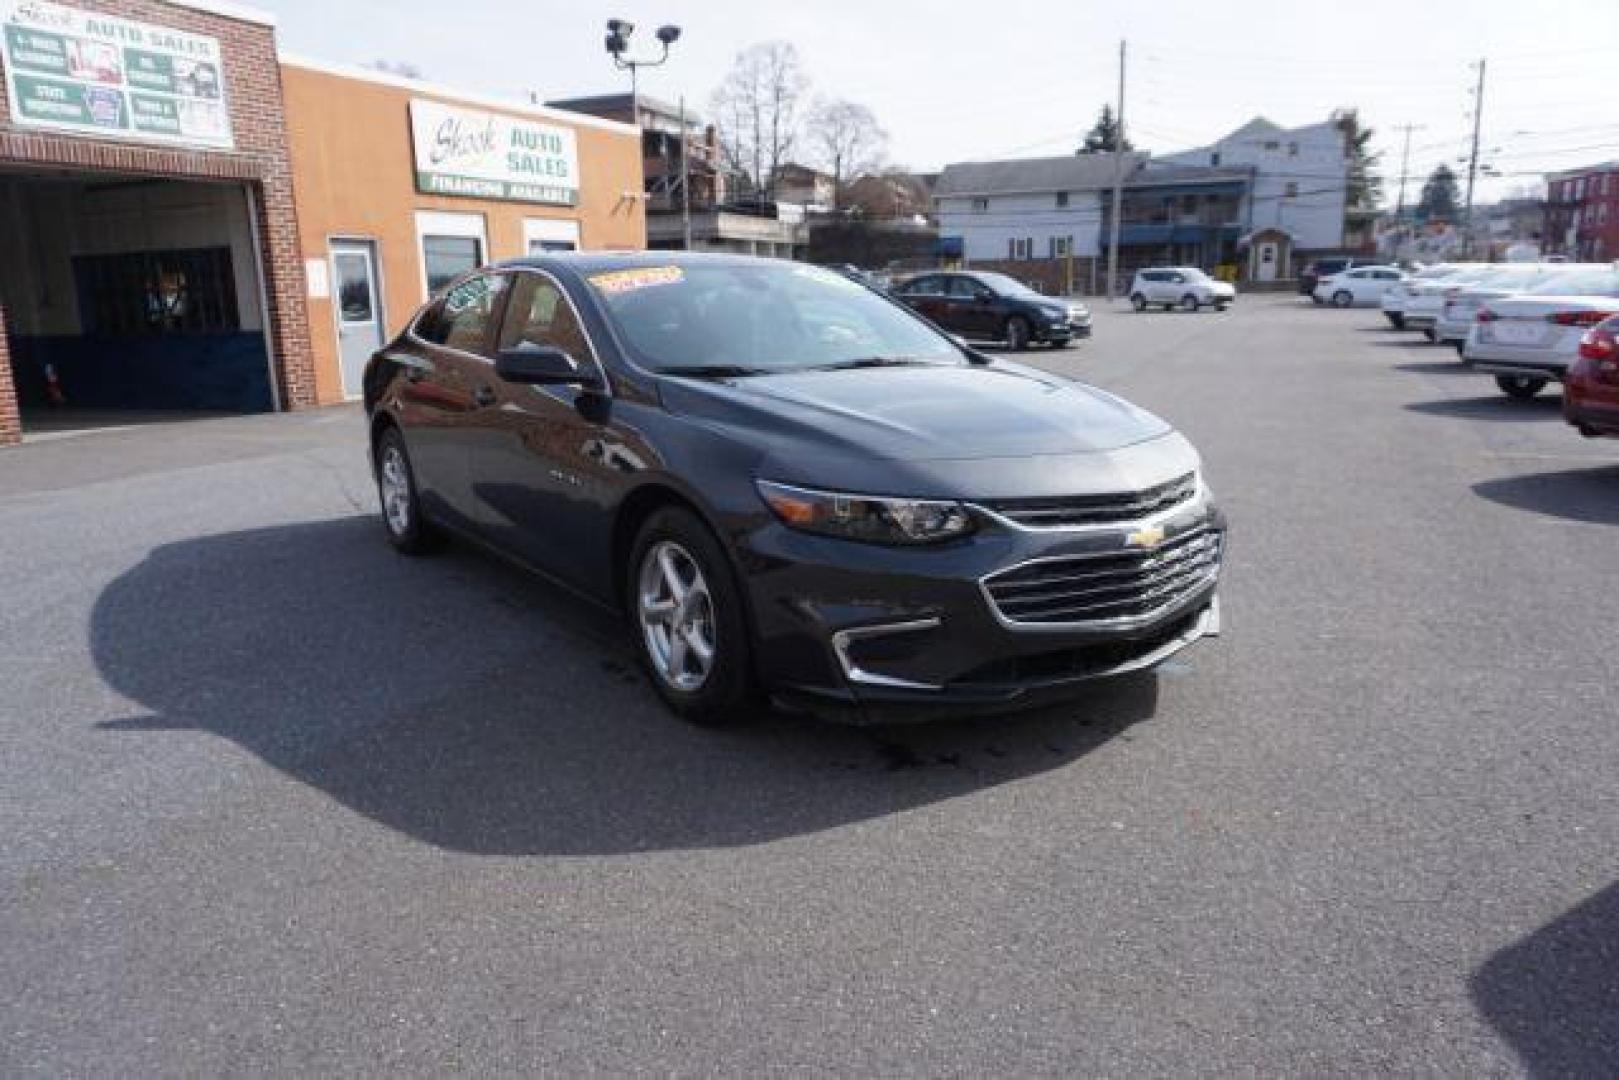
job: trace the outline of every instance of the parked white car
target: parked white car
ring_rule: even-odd
[[[1405,273],[1395,266],[1369,266],[1354,268],[1320,280],[1313,293],[1313,299],[1320,303],[1329,303],[1337,307],[1379,304],[1387,291],[1405,282]]]
[[[1590,328],[1619,312],[1619,266],[1552,277],[1527,293],[1485,302],[1477,314],[1463,348],[1463,362],[1473,370],[1494,375],[1501,390],[1514,398],[1532,398],[1552,380],[1561,380],[1578,355],[1581,340]]]
[[[1458,264],[1434,264],[1407,274],[1405,281],[1385,291],[1381,299],[1380,306],[1385,316],[1396,329],[1404,329],[1404,313],[1406,304],[1415,293],[1417,286],[1452,276],[1460,271]]]
[[[1137,272],[1133,280],[1129,295],[1132,306],[1139,312],[1151,306],[1160,306],[1166,309],[1178,308],[1194,312],[1207,305],[1222,310],[1235,300],[1236,290],[1231,284],[1215,280],[1199,269],[1186,267],[1145,268]]]
[[[1488,301],[1502,299],[1529,291],[1559,276],[1577,272],[1603,269],[1607,264],[1508,263],[1444,299],[1444,305],[1434,328],[1439,343],[1454,345],[1459,356],[1480,308]]]
[[[1470,263],[1459,266],[1455,273],[1426,282],[1417,283],[1406,300],[1403,315],[1404,329],[1420,331],[1431,340],[1437,340],[1435,327],[1447,298],[1488,277],[1494,270],[1491,264]]]

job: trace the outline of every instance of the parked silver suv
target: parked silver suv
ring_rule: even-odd
[[[1187,267],[1144,268],[1136,273],[1129,295],[1132,306],[1139,312],[1151,306],[1160,306],[1167,310],[1177,307],[1194,313],[1204,306],[1212,306],[1221,311],[1234,301],[1236,293],[1233,285],[1215,280],[1199,269]]]

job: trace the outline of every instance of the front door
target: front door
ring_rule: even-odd
[[[331,242],[331,250],[341,375],[345,397],[354,399],[362,396],[364,371],[369,358],[383,345],[385,332],[376,277],[375,248],[370,241],[343,240]]]
[[[1263,242],[1258,247],[1258,264],[1255,277],[1258,281],[1267,282],[1276,280],[1278,272],[1278,244],[1274,242]]]

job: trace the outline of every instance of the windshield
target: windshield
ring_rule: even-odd
[[[1041,299],[1049,299],[1015,279],[1004,274],[993,272],[977,272],[974,276],[1001,296],[1012,296]]]
[[[1611,269],[1603,269],[1560,273],[1555,273],[1529,291],[1536,295],[1619,295],[1619,273]]]
[[[660,372],[745,375],[882,362],[966,363],[965,357],[952,341],[907,310],[839,274],[819,268],[782,261],[762,260],[755,263],[694,264],[636,267],[593,274],[587,278],[604,303],[615,329],[638,365]]]

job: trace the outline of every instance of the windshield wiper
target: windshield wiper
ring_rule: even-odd
[[[659,369],[659,374],[680,377],[705,378],[721,378],[744,377],[770,373],[764,369],[737,365],[714,364],[664,368]]]
[[[879,356],[837,362],[814,366],[812,370],[820,371],[903,366],[928,366],[937,362],[917,358],[897,357],[883,357]]]

